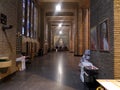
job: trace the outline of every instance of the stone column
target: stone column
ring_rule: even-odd
[[[70,25],[69,32],[69,51],[72,52],[72,25]]]
[[[54,34],[53,29],[54,29],[51,25],[51,48],[53,51],[54,47]]]
[[[77,33],[76,37],[77,37],[76,41],[77,39],[77,46],[76,44],[77,50],[77,55],[83,55],[84,51],[87,49],[89,49],[89,13],[88,9],[81,9],[81,7],[78,11],[78,16],[77,21],[78,19],[77,23],[78,23]]]
[[[83,53],[83,25],[82,21],[83,17],[82,9],[79,9],[78,12],[78,55],[82,55]]]
[[[77,56],[78,54],[78,7],[75,11],[75,19],[73,27],[74,29],[74,55]]]
[[[51,50],[51,23],[49,21],[48,26],[48,49]]]
[[[46,54],[47,54],[48,48],[48,24],[46,18],[46,11],[44,11],[44,46],[43,53]]]
[[[74,52],[74,34],[75,32],[73,27],[74,23],[72,21],[71,28],[71,52],[75,53]]]
[[[41,9],[41,22],[40,27],[41,25],[40,36],[40,48],[42,48],[43,50],[44,44],[44,9]]]
[[[75,31],[76,29],[75,34],[75,40],[74,38],[75,42],[75,47],[74,45],[75,49],[75,53],[74,51],[75,56],[78,56],[83,55],[84,45],[84,40],[82,39],[86,38],[84,36],[84,31],[83,26],[84,28],[84,22],[83,21],[84,19],[83,14],[83,10],[81,9],[77,9],[76,12],[76,18],[75,23],[76,27]]]
[[[85,51],[87,49],[89,49],[89,9],[83,9],[83,17],[84,15],[83,20],[83,28],[84,34],[83,32],[84,36],[84,40],[83,38],[84,42],[84,50],[83,51]]]

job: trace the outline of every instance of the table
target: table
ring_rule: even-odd
[[[87,84],[93,84],[94,85],[96,83],[96,79],[98,75],[98,71],[99,69],[97,67],[93,66],[85,66],[84,69],[84,82]]]
[[[98,70],[99,70],[97,67],[93,66],[86,66],[85,65],[84,70],[86,73],[86,74],[90,75],[94,75],[98,74]]]
[[[97,79],[97,83],[98,82],[107,90],[120,90],[120,79]]]

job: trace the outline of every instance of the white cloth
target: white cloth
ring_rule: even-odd
[[[77,65],[81,67],[80,78],[83,83],[84,81],[84,75],[85,71],[84,73],[84,67],[87,66],[93,66],[93,64],[87,60],[91,59],[90,58],[89,54],[90,56],[90,50],[85,50],[85,52],[80,61],[79,65]]]
[[[83,83],[84,81],[84,72],[85,74],[84,67],[87,66],[92,66],[94,65],[90,62],[86,60],[83,61],[85,62],[81,62],[81,67],[80,78]]]
[[[90,59],[90,56],[88,56],[84,57],[88,60]]]
[[[94,65],[90,62],[86,60],[85,61],[81,63],[83,67],[88,66],[92,66]]]
[[[85,50],[85,54],[84,52],[85,55],[90,55],[90,50]]]
[[[22,65],[20,69],[20,71],[22,71],[26,69],[25,60],[25,56],[20,56],[22,57],[16,58],[16,61],[21,61]]]
[[[84,67],[81,66],[80,78],[83,83],[84,81]]]

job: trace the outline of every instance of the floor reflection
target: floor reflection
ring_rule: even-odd
[[[63,83],[62,82],[63,70],[61,61],[59,61],[58,66],[58,73],[57,80],[59,83]]]
[[[8,81],[1,84],[0,85],[0,90],[88,90],[80,80],[79,77],[79,72],[78,67],[79,57],[73,57],[75,56],[71,53],[67,52],[54,52],[43,56],[44,57],[36,57],[29,66],[26,71],[16,73],[16,75]]]

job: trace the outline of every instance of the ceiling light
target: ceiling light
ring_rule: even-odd
[[[62,5],[58,4],[56,6],[56,11],[61,11],[61,6]]]
[[[62,34],[62,31],[59,31],[59,34]]]
[[[58,27],[62,27],[62,23],[61,22],[58,26]]]

